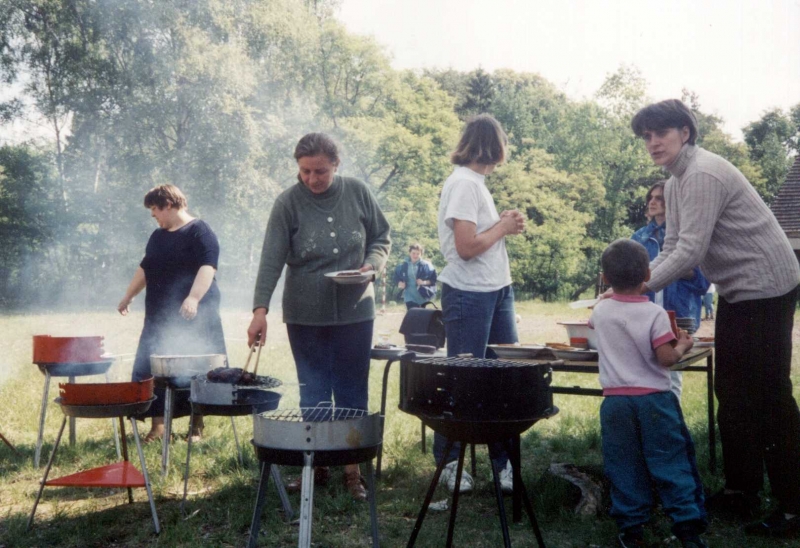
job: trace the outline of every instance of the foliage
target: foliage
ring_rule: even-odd
[[[27,198],[30,208],[17,210],[7,231],[39,224],[23,218],[26,211],[48,211],[47,221],[35,238],[18,238],[5,266],[5,280],[21,279],[24,265],[40,264],[38,284],[50,302],[67,293],[85,301],[115,301],[141,256],[152,225],[140,201],[149,187],[168,182],[180,186],[189,198],[190,211],[208,221],[220,237],[222,252],[219,275],[227,302],[247,302],[253,284],[264,227],[275,196],[297,180],[292,151],[298,137],[309,131],[327,131],[342,143],[342,174],[360,177],[372,187],[394,228],[393,265],[404,258],[408,244],[420,240],[438,267],[444,266],[437,248],[436,218],[439,189],[452,168],[448,160],[464,118],[486,111],[498,118],[510,137],[511,152],[507,164],[488,179],[500,207],[525,210],[531,223],[525,235],[508,240],[512,268],[518,289],[550,299],[578,296],[595,283],[599,254],[607,242],[630,233],[643,223],[643,196],[648,185],[662,177],[629,129],[630,116],[647,101],[646,82],[636,68],[624,66],[608,77],[593,99],[573,101],[539,74],[477,70],[467,73],[451,70],[395,71],[385,50],[371,38],[350,34],[335,18],[338,0],[166,0],[0,0],[0,80],[24,85],[23,96],[0,103],[0,124],[24,116],[42,119],[54,136],[45,155],[31,143],[27,156],[16,150],[15,157],[30,167],[7,171],[5,186],[19,188],[34,175],[47,191]],[[788,113],[773,110],[746,128],[747,146],[733,142],[722,130],[720,117],[702,112],[697,95],[685,91],[684,100],[690,102],[700,122],[702,145],[734,162],[767,200],[777,190],[787,166],[787,154],[799,147],[800,104]],[[0,286],[0,300],[17,305],[31,304],[32,295]],[[48,250],[46,261],[41,254],[45,234]]]

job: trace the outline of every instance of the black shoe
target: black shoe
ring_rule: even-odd
[[[800,537],[800,515],[789,519],[786,518],[783,510],[779,508],[762,521],[750,524],[745,527],[745,533],[748,535],[779,538],[793,538]]]
[[[758,496],[754,494],[749,494],[741,492],[727,493],[723,490],[719,491],[705,500],[705,507],[708,513],[717,518],[735,520],[745,521],[753,519],[760,512],[760,500]]]
[[[644,539],[643,531],[641,527],[634,527],[622,531],[618,536],[618,543],[621,548],[647,548],[647,545]]]
[[[681,538],[680,541],[683,548],[708,548],[708,545],[698,536],[690,536],[692,537]]]

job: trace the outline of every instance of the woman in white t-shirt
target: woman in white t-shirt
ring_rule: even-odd
[[[440,200],[438,223],[440,249],[447,263],[438,280],[442,282],[442,305],[446,332],[448,356],[471,353],[476,358],[486,358],[487,344],[517,343],[516,318],[509,263],[504,237],[521,233],[525,227],[525,217],[517,210],[498,212],[484,178],[506,157],[507,137],[500,125],[493,117],[483,114],[469,120],[451,160],[456,167],[444,184]],[[447,464],[440,481],[446,483],[451,492],[455,489],[456,461],[460,449],[457,443],[446,456],[446,440],[442,435],[434,434],[434,456],[439,463],[443,458]],[[501,471],[500,478],[504,492],[510,492],[512,487],[512,471],[503,442],[489,445],[490,456]],[[464,471],[459,491],[464,492],[472,489],[473,479]]]

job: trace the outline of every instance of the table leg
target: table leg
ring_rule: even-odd
[[[173,389],[168,384],[165,391],[164,420],[164,435],[162,439],[162,461],[161,472],[163,477],[166,477],[168,465],[171,437],[171,429],[173,398]]]
[[[709,468],[712,473],[715,473],[717,468],[716,457],[716,442],[715,423],[714,400],[714,374],[713,369],[714,365],[713,352],[706,358],[707,366],[707,391],[708,413],[708,431],[709,453]]]
[[[145,480],[145,485],[149,500],[156,534],[160,534],[160,526],[155,505],[148,473],[142,448],[135,418],[130,417],[131,424],[134,437],[140,462],[141,470]]]
[[[76,443],[76,421],[75,417],[70,416],[69,419],[69,443],[70,447],[74,447]],[[75,384],[75,376],[69,376],[68,378],[70,384]]]
[[[43,440],[43,432],[45,423],[46,413],[48,402],[48,396],[51,377],[49,371],[45,371],[45,376],[42,400],[40,411],[39,427],[34,458],[34,467],[38,468],[40,463],[41,451]]]
[[[381,424],[381,439],[383,439],[385,425],[387,392],[388,378],[391,365],[397,360],[389,359],[386,364],[383,375],[380,410]],[[376,471],[375,475],[377,479],[381,479],[383,443],[381,443],[378,448]]]
[[[40,486],[31,514],[29,518],[26,531],[30,529],[33,523],[35,512],[39,502],[55,457],[56,452],[59,446],[67,420],[67,416],[64,416],[55,444],[53,448],[42,480]]]

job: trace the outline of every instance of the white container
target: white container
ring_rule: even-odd
[[[573,321],[557,322],[566,327],[568,340],[571,338],[576,337],[586,338],[588,341],[588,345],[590,349],[597,349],[596,332],[588,327],[588,321],[584,320],[585,321]]]

